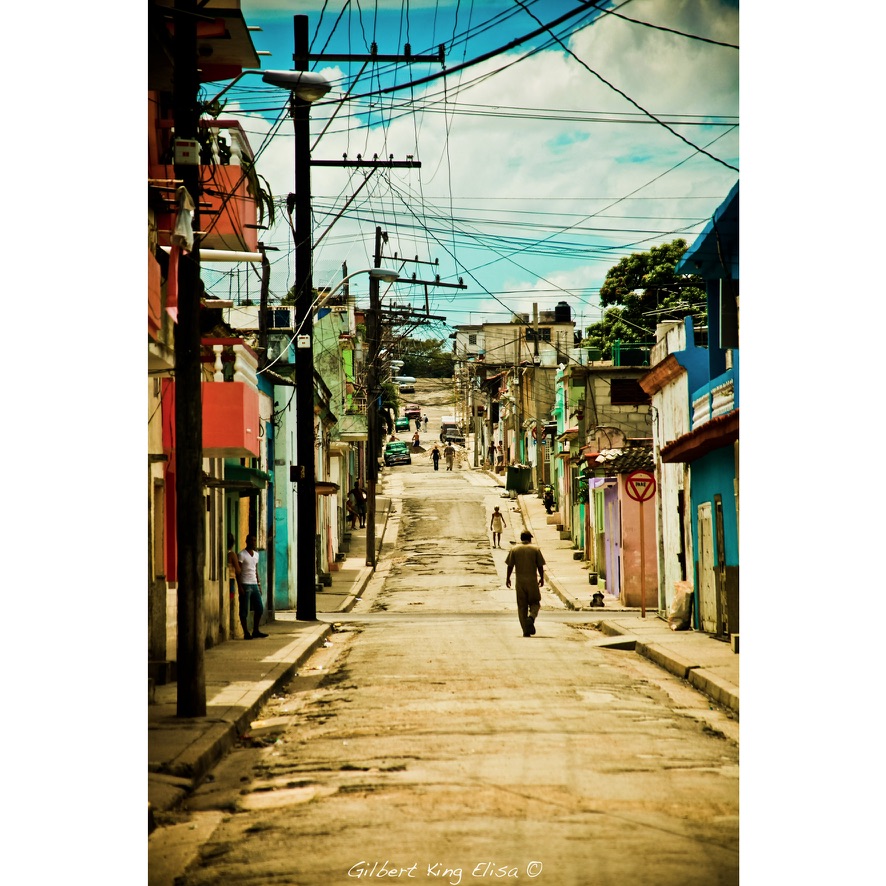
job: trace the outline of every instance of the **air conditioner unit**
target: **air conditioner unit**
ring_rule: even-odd
[[[293,329],[293,308],[288,306],[280,307],[270,307],[267,313],[268,321],[268,328],[273,329]]]

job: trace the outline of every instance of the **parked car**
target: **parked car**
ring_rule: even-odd
[[[454,417],[448,416],[444,416],[441,421],[441,429],[439,438],[441,442],[445,442],[447,435],[452,434],[457,435],[461,435],[461,430]]]
[[[411,422],[409,418],[410,417],[403,416],[395,418],[395,431],[409,431],[411,427]]]
[[[421,408],[417,404],[411,403],[406,405],[406,408],[404,409],[404,413],[407,418],[415,419],[421,416]]]
[[[464,436],[457,432],[448,432],[445,436],[444,442],[464,447],[467,444]]]
[[[399,385],[399,392],[402,394],[411,393],[415,393],[415,389],[414,384],[404,383]]]
[[[408,443],[400,441],[386,443],[384,454],[384,461],[385,465],[390,466],[401,464],[411,464],[412,461]]]

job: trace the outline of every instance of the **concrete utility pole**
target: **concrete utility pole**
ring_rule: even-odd
[[[180,257],[178,268],[178,313],[174,336],[175,354],[175,471],[177,567],[177,717],[206,716],[206,699],[204,656],[204,580],[206,510],[202,477],[202,415],[199,311],[202,285],[200,277],[199,237],[195,232],[193,249]],[[196,16],[197,0],[176,0],[173,89],[175,140],[196,140],[199,127]],[[199,231],[199,207],[200,181],[199,152],[190,151],[190,162],[181,162],[177,151],[174,169],[175,178],[181,180],[195,206],[192,228]]]

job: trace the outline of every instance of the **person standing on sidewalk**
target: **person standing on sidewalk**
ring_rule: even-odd
[[[502,513],[500,511],[499,506],[495,506],[491,519],[490,525],[490,529],[492,533],[492,546],[500,548],[501,535],[502,531],[506,526]]]
[[[360,487],[359,482],[355,482],[352,489],[349,494],[351,500],[357,513],[360,527],[364,529],[366,522],[366,494]]]
[[[269,636],[260,631],[259,627],[264,608],[258,572],[258,555],[255,549],[255,537],[249,533],[246,537],[244,550],[239,553],[238,558],[240,566],[240,619],[244,634],[244,639],[263,638]],[[248,613],[250,606],[254,612],[252,634],[248,631]]]
[[[227,566],[228,570],[231,622],[231,632],[233,637],[234,629],[233,617],[235,594],[240,593],[240,566],[238,556],[235,548],[236,542],[234,535],[228,532],[227,539],[228,544],[227,559]]]
[[[521,543],[510,550],[505,561],[507,569],[506,580],[506,587],[511,588],[511,574],[516,571],[516,592],[518,615],[524,637],[530,637],[536,633],[534,621],[539,612],[541,599],[540,590],[544,583],[544,568],[545,560],[539,548],[532,543],[532,534],[525,530],[521,532]]]

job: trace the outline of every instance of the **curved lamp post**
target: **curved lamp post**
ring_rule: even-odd
[[[290,106],[294,127],[294,156],[295,186],[294,191],[295,329],[307,328],[307,334],[299,335],[296,362],[296,459],[297,467],[296,512],[298,547],[296,554],[296,619],[308,621],[316,621],[317,531],[315,481],[313,351],[310,319],[314,308],[311,264],[312,251],[309,112],[311,103],[323,97],[331,86],[321,75],[308,70],[308,16],[296,15],[294,19],[294,71],[267,71],[263,73],[263,82],[290,91]]]

